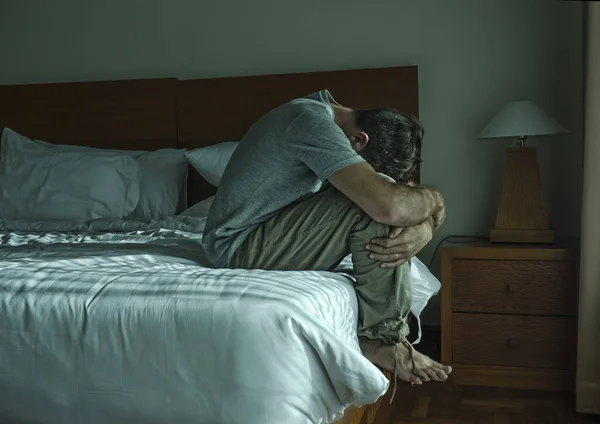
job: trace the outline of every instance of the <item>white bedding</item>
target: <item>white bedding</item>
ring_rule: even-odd
[[[380,371],[361,355],[356,338],[357,306],[351,279],[341,272],[290,272],[208,269],[199,243],[204,222],[202,218],[178,217],[149,223],[98,220],[91,223],[45,222],[0,222],[0,419],[23,423],[161,423],[249,423],[265,424],[326,423],[339,418],[346,406],[367,404],[376,401],[388,389],[388,382]]]

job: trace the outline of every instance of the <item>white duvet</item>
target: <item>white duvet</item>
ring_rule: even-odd
[[[257,423],[264,424],[327,423],[338,419],[349,404],[362,405],[374,402],[388,389],[388,380],[361,354],[356,338],[357,306],[351,278],[341,272],[289,272],[209,269],[206,265],[199,242],[204,221],[198,218],[180,217],[152,223],[97,220],[92,223],[44,222],[0,222],[0,422],[69,424],[74,423],[142,423],[146,424],[213,423]]]

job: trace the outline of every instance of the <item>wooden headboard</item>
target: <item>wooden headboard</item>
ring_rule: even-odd
[[[154,150],[162,148],[195,148],[223,141],[238,141],[258,118],[269,110],[290,100],[323,89],[329,89],[337,101],[346,106],[357,108],[390,107],[418,116],[419,108],[417,66],[257,76],[187,80],[157,79],[0,86],[0,129],[8,127],[30,138],[36,138],[55,143],[76,144],[100,148],[136,150]],[[216,189],[190,168],[189,201],[193,204],[215,193]]]
[[[58,144],[74,144],[100,148],[132,150],[152,150],[177,147],[176,90],[177,79],[152,79],[148,80],[133,80],[0,86],[0,131],[7,126],[29,138],[42,140]]]

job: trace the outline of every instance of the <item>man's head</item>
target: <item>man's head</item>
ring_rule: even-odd
[[[381,109],[359,109],[353,111],[353,127],[351,131],[345,131],[353,147],[377,172],[388,175],[398,182],[407,182],[413,179],[418,166],[421,160],[421,147],[424,130],[423,126],[417,118],[389,108]]]

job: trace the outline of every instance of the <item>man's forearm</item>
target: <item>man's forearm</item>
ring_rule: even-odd
[[[433,216],[430,216],[423,221],[422,224],[427,225],[434,231],[438,228],[436,225],[435,221],[433,218]]]
[[[389,225],[397,227],[406,227],[419,224],[430,218],[432,219],[432,228],[436,228],[439,226],[434,215],[444,208],[444,200],[440,192],[430,187],[414,187],[399,184],[395,186],[393,200],[394,204],[392,216],[389,217]]]
[[[444,207],[444,201],[439,191],[426,187],[411,187],[407,184],[398,184],[390,178],[383,178],[367,162],[361,162],[344,168],[332,174],[328,179],[332,185],[350,199],[375,221],[390,226],[404,228],[421,223],[427,218],[433,216],[437,225],[440,213]]]

